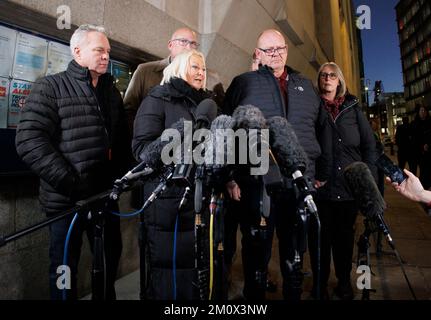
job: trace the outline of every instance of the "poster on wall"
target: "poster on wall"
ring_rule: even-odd
[[[44,76],[45,74],[47,62],[47,47],[48,41],[39,37],[23,33],[18,33],[16,42],[15,55],[12,76],[14,78],[30,81],[34,81],[40,77]]]
[[[110,65],[110,67],[111,73],[114,77],[116,82],[115,85],[123,96],[129,84],[130,80],[130,71],[128,65],[116,61],[112,61]]]
[[[14,52],[15,49],[17,32],[14,30],[1,26],[0,27],[0,77],[9,77],[11,76],[13,60]]]
[[[16,128],[19,121],[19,114],[20,110],[24,107],[26,100],[31,91],[32,85],[34,85],[30,82],[18,80],[12,80],[11,83],[9,93],[9,101],[8,124],[8,128]]]
[[[7,128],[8,110],[8,100],[9,86],[10,82],[9,79],[0,77],[0,129]]]
[[[72,57],[69,46],[54,42],[49,42],[48,47],[48,63],[46,75],[55,74],[66,70],[69,63],[72,59]]]

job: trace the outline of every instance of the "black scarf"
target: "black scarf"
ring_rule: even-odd
[[[176,97],[183,97],[183,96],[187,97],[191,99],[197,104],[198,104],[203,100],[210,97],[210,95],[206,90],[202,89],[197,90],[189,85],[186,81],[180,78],[174,77],[169,80],[169,83],[172,87],[170,91],[171,96]]]

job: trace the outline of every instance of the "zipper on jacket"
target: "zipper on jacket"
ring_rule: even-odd
[[[90,89],[96,101],[97,109],[100,117],[102,121],[105,134],[107,138],[108,146],[108,150],[107,157],[108,155],[108,160],[111,160],[112,158],[112,152],[110,138],[109,134],[106,127],[105,117],[104,117],[102,112],[100,106],[97,96],[96,91],[95,93],[96,88],[93,87],[91,81],[92,80],[88,80],[88,84],[90,87]]]
[[[357,99],[354,103],[349,106],[348,106],[339,113],[333,121],[335,122],[333,123],[335,123],[337,119],[338,119],[340,115],[344,113],[346,111],[358,104],[358,100]]]
[[[281,102],[281,105],[282,113],[287,120],[287,114],[285,102],[281,94],[281,90],[279,87],[279,85],[275,76],[275,75],[268,70],[266,69],[267,73],[268,71],[274,83],[275,83],[277,92],[278,92],[278,96]],[[288,93],[288,81],[286,81],[287,88],[287,95]]]

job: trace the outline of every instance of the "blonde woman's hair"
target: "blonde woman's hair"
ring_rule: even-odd
[[[332,69],[337,76],[339,80],[339,84],[337,88],[336,98],[340,97],[345,95],[347,91],[345,79],[343,74],[341,70],[337,64],[333,62],[327,62],[323,64],[320,66],[317,77],[317,86],[319,94],[325,93],[321,89],[320,84],[320,75],[323,69],[328,66]]]
[[[177,55],[169,65],[164,69],[163,74],[163,78],[160,84],[162,85],[170,82],[170,79],[175,77],[180,78],[186,81],[187,79],[187,71],[190,64],[190,59],[194,56],[202,59],[205,68],[205,59],[204,54],[196,50],[188,50]],[[205,76],[203,83],[203,89],[206,89],[207,74],[205,69]]]

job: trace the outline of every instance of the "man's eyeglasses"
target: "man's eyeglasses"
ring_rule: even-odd
[[[336,73],[327,73],[324,72],[320,73],[320,78],[325,79],[328,77],[330,78],[328,79],[334,80],[338,78],[338,77]]]
[[[173,39],[170,41],[177,41],[181,46],[185,47],[189,45],[190,45],[191,48],[195,49],[199,47],[199,43],[195,42],[197,41],[191,41],[183,38],[179,38],[177,39]]]
[[[261,48],[257,48],[260,50],[266,54],[266,55],[271,56],[275,54],[276,53],[281,54],[286,52],[287,46],[283,46],[285,47],[269,48],[265,49]]]

